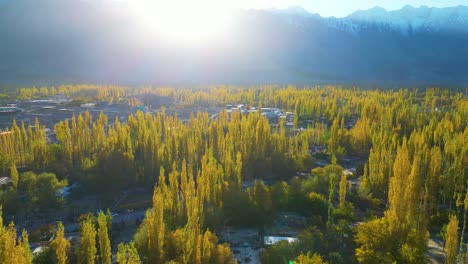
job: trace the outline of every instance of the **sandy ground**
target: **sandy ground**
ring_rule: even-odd
[[[443,250],[443,244],[441,240],[434,238],[430,237],[428,243],[428,251],[427,255],[428,259],[428,263],[434,264],[439,263],[444,263],[445,256],[445,252]]]

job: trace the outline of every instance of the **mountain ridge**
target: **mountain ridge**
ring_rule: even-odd
[[[146,84],[220,84],[291,83],[295,84],[381,82],[428,83],[468,85],[468,32],[443,26],[431,28],[434,23],[420,23],[416,30],[383,23],[368,23],[347,18],[324,18],[297,8],[286,10],[236,10],[231,24],[218,37],[203,45],[168,41],[162,36],[151,34],[139,25],[137,15],[129,12],[124,8],[106,8],[106,3],[98,5],[80,1],[37,0],[33,10],[28,4],[32,0],[18,0],[0,7],[0,34],[3,40],[0,44],[0,83],[30,84],[60,82],[84,82]],[[445,11],[446,16],[432,16],[435,22],[448,20],[448,24],[463,20],[466,7]],[[419,13],[422,18],[426,11],[423,7]],[[405,12],[409,14],[415,11],[408,7]]]
[[[414,31],[439,31],[443,30],[460,31],[468,32],[468,7],[461,5],[443,8],[429,7],[424,5],[416,8],[410,5],[406,5],[401,9],[390,11],[378,6],[365,10],[358,10],[343,18],[329,17],[323,17],[317,14],[309,12],[302,8],[302,12],[299,16],[287,9],[281,10],[274,10],[273,14],[277,14],[288,22],[295,21],[296,23],[300,20],[309,19],[316,19],[321,21],[327,25],[347,32],[356,33],[361,30],[371,27],[381,27],[394,30],[406,35],[410,34]]]

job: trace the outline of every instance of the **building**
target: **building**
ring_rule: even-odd
[[[15,107],[0,107],[0,115],[11,115],[19,112],[23,112],[23,109],[22,109]]]
[[[11,178],[6,177],[0,177],[0,186],[8,184],[11,180],[9,179]]]
[[[75,183],[74,184],[67,186],[57,191],[56,196],[59,197],[65,198],[71,194],[71,190],[79,186],[77,185],[79,184]]]
[[[299,241],[298,238],[290,237],[269,236],[264,236],[264,245],[266,245],[270,246],[275,244],[281,241],[286,241],[291,244]]]

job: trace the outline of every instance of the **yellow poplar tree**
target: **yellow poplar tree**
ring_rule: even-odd
[[[316,253],[312,255],[311,254],[309,251],[307,254],[302,254],[295,259],[294,262],[294,263],[301,264],[326,264],[329,263],[325,261],[321,256]]]
[[[118,246],[118,251],[116,255],[116,260],[118,264],[140,264],[141,262],[138,252],[133,241],[126,245],[124,243],[120,243]]]
[[[66,264],[68,260],[67,253],[67,252],[70,248],[70,242],[64,238],[64,227],[61,221],[60,223],[59,221],[56,234],[54,240],[53,240],[51,245],[54,251],[55,257],[56,259],[58,264]]]
[[[341,208],[344,207],[345,203],[347,188],[347,175],[344,173],[342,173],[341,179],[339,185],[339,205]]]
[[[97,252],[96,245],[96,232],[93,219],[91,218],[86,218],[81,224],[81,231],[80,250],[81,248],[80,262],[84,264],[94,264],[96,261],[96,256]]]
[[[155,263],[155,264],[164,262],[164,242],[165,234],[164,211],[164,202],[163,197],[161,193],[158,188],[156,188],[153,195],[153,208],[147,211],[145,221],[144,223],[146,228],[147,234],[147,259],[148,263]]]
[[[100,210],[97,217],[98,227],[98,233],[99,243],[101,262],[103,264],[110,264],[111,262],[111,247],[110,240],[108,234],[108,223],[106,215],[101,211]]]
[[[446,256],[445,261],[446,264],[451,264],[455,263],[456,258],[457,254],[458,242],[458,220],[456,216],[457,215],[452,215],[447,226],[447,229],[445,245]]]
[[[17,189],[18,185],[19,178],[19,174],[15,163],[13,163],[10,168],[11,180],[12,183],[15,189]]]

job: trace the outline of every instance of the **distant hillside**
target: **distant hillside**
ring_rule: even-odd
[[[389,12],[379,7],[368,10],[356,12],[345,18],[324,18],[296,7],[284,10],[236,10],[233,24],[219,38],[202,46],[192,46],[187,43],[169,43],[144,31],[138,24],[137,14],[128,13],[122,3],[103,3],[97,5],[75,0],[15,0],[2,3],[0,7],[0,82],[24,84],[32,83],[73,82],[112,82],[138,84],[291,83],[352,82],[434,83],[468,85],[468,8],[462,6],[441,9],[425,7],[417,8],[407,6],[400,10]]]

